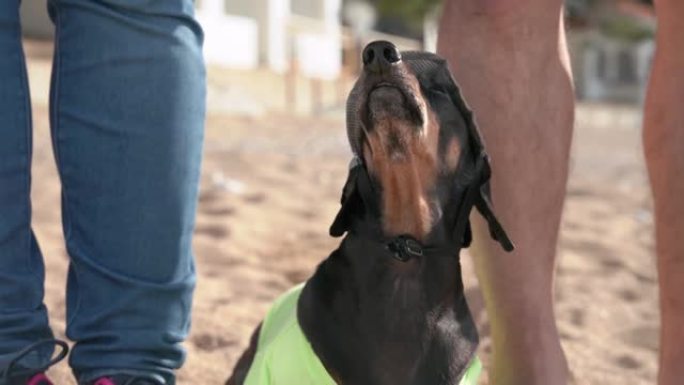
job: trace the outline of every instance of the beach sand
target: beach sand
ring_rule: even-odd
[[[326,233],[338,206],[350,156],[344,130],[343,111],[339,108],[317,118],[276,114],[237,116],[220,108],[209,111],[195,243],[198,274],[192,331],[186,345],[188,352],[187,362],[179,374],[179,384],[222,384],[272,300],[291,286],[306,279],[318,263],[340,242]],[[576,384],[623,385],[654,384],[657,371],[658,310],[650,196],[639,144],[639,113],[635,108],[603,105],[580,105],[578,113],[571,173],[558,256],[556,310],[560,332]],[[29,44],[30,72],[34,103],[33,223],[47,263],[46,301],[55,333],[62,338],[65,326],[64,288],[68,258],[64,248],[59,207],[60,188],[51,151],[48,120],[47,91],[49,72],[49,48]],[[481,356],[487,365],[491,348],[487,319],[468,252],[462,253],[469,302],[482,333]],[[66,363],[50,370],[59,385],[73,384]],[[221,80],[210,76],[210,85]]]

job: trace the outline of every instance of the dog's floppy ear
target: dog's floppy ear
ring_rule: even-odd
[[[514,245],[503,228],[501,224],[494,213],[491,198],[489,178],[491,173],[488,157],[485,155],[483,158],[485,162],[483,166],[482,177],[483,184],[479,187],[479,191],[475,201],[475,205],[478,211],[487,221],[491,237],[499,243],[505,251],[510,252],[514,250]]]
[[[493,211],[491,200],[489,180],[490,176],[490,168],[487,155],[482,152],[475,166],[476,178],[467,189],[462,203],[461,204],[463,208],[457,218],[454,233],[457,236],[461,236],[461,245],[465,248],[469,247],[472,241],[472,231],[469,216],[473,206],[484,217],[488,224],[490,235],[493,239],[500,243],[503,249],[509,252],[514,250],[514,246]]]
[[[462,241],[462,246],[463,248],[467,248],[471,245],[472,241],[472,231],[470,221],[468,220],[465,226],[465,228]]]
[[[341,237],[351,226],[353,218],[353,214],[358,212],[364,209],[362,193],[358,184],[364,183],[364,176],[365,168],[358,158],[355,158],[350,166],[349,174],[342,193],[341,202],[341,207],[334,220],[329,230],[329,234],[334,237]]]
[[[491,200],[490,185],[491,169],[488,154],[487,156],[483,142],[471,110],[466,103],[457,84],[448,68],[447,62],[443,60],[439,80],[446,88],[452,102],[457,108],[461,114],[465,122],[468,133],[470,147],[476,157],[476,171],[479,175],[478,180],[473,188],[478,188],[474,197],[474,204],[478,211],[487,221],[491,237],[500,243],[503,249],[509,252],[514,250],[514,246],[493,211]],[[472,236],[469,232],[471,223],[467,223],[463,241],[464,245],[469,244]]]

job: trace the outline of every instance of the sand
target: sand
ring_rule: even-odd
[[[317,264],[339,243],[326,234],[337,208],[349,158],[341,108],[334,109],[317,118],[272,113],[237,116],[226,108],[212,108],[209,114],[195,242],[199,278],[195,301],[192,332],[187,342],[188,360],[179,374],[179,384],[222,384],[272,300],[292,285],[307,278]],[[562,341],[577,384],[653,384],[656,378],[658,321],[656,277],[653,252],[651,204],[647,181],[641,160],[639,114],[634,108],[603,105],[579,105],[571,175],[558,255],[556,310]],[[50,48],[30,43],[28,47],[35,123],[33,177],[34,226],[47,263],[46,301],[56,335],[63,336],[65,321],[64,289],[68,258],[64,249],[59,210],[59,185],[50,146],[47,101]],[[482,334],[481,355],[487,365],[490,348],[487,321],[468,252],[464,253],[465,280],[471,305]],[[66,363],[50,370],[59,385],[73,384]],[[209,85],[230,84],[220,70],[211,72]],[[210,100],[210,105],[222,105],[221,100]]]

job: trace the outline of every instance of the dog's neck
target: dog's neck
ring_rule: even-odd
[[[368,137],[368,145],[365,149],[364,158],[369,172],[381,191],[378,197],[383,231],[390,235],[409,235],[423,242],[439,219],[439,212],[434,209],[438,205],[430,190],[434,187],[438,172],[436,162],[436,145],[426,147],[425,142],[429,139],[435,140],[434,135],[424,138],[420,136],[407,134],[412,129],[387,119],[377,123],[373,131]],[[394,144],[395,141],[403,144]]]
[[[383,192],[381,205],[382,209],[382,219],[383,227],[386,233],[394,235],[406,234],[423,241],[433,226],[433,211],[430,206],[430,200],[425,187],[416,169],[416,164],[412,162],[403,162],[388,168],[380,175]]]

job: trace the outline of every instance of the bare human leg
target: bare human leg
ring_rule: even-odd
[[[657,46],[646,101],[644,123],[644,148],[655,202],[656,247],[659,276],[661,316],[661,340],[659,385],[671,385],[680,384],[684,375],[684,266],[684,113],[680,103],[684,98],[684,51],[680,50],[684,42],[684,3],[678,0],[656,0],[656,11],[658,18]]]
[[[568,375],[567,364],[560,343],[553,312],[553,281],[559,225],[565,194],[574,111],[572,81],[562,19],[562,0],[528,0],[513,2],[502,0],[451,0],[446,3],[440,29],[438,52],[448,59],[467,99],[474,111],[493,163],[493,197],[496,208],[517,247],[513,255],[507,254],[489,239],[485,225],[474,217],[476,235],[473,253],[490,320],[493,343],[493,365],[490,380],[493,385],[557,385],[566,383]]]

